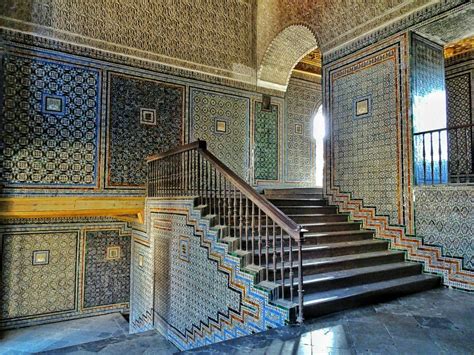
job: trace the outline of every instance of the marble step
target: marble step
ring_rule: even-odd
[[[329,205],[327,199],[319,198],[289,198],[291,197],[285,198],[278,198],[268,197],[267,199],[273,204],[278,207],[281,206],[325,206]]]
[[[323,193],[323,189],[321,188],[290,188],[286,189],[265,189],[264,191],[264,195],[267,196],[281,195],[285,196],[304,195],[322,195]]]
[[[378,240],[371,240],[366,240],[327,244],[319,245],[303,245],[302,250],[303,260],[322,258],[327,258],[348,255],[382,251],[386,251],[388,248],[388,241]],[[284,253],[284,260],[288,262],[290,254],[288,247],[283,247]],[[298,250],[293,243],[292,252],[292,259],[296,260],[298,254]],[[262,263],[265,263],[267,248],[262,248]],[[281,248],[277,241],[275,251],[280,259]],[[273,256],[273,247],[268,247],[269,261],[271,261]],[[254,259],[256,264],[259,259],[258,255],[255,255]]]
[[[345,222],[349,220],[349,214],[288,214],[287,216],[297,223],[302,223],[323,222]]]
[[[373,283],[402,277],[406,277],[420,274],[422,271],[422,264],[410,262],[400,262],[398,263],[391,263],[351,269],[305,276],[303,278],[303,288],[306,294],[314,292],[320,292],[329,290],[355,286],[361,284]],[[285,292],[288,296],[290,287],[290,281],[288,278],[285,282]],[[294,280],[293,290],[297,289],[297,285]]]
[[[304,300],[304,314],[305,318],[309,318],[367,304],[384,301],[400,296],[431,289],[439,286],[440,282],[440,277],[426,274],[415,275],[377,282],[359,285],[320,292],[306,293]]]
[[[387,250],[383,251],[346,255],[326,258],[304,259],[302,267],[303,276],[337,271],[363,267],[400,262],[405,261],[405,256],[404,252],[396,251],[390,251]],[[284,265],[284,278],[288,277],[290,266],[287,261]],[[278,270],[277,279],[281,279],[280,263],[278,262],[275,268]],[[296,259],[293,263],[293,271],[295,272],[298,265]],[[273,270],[273,264],[269,265],[270,270]]]
[[[312,233],[304,233],[303,245],[311,245],[328,244],[356,241],[367,240],[372,240],[375,232],[368,230],[351,230],[347,231],[328,232]],[[288,235],[283,235],[284,246],[288,246],[289,242]],[[244,246],[248,244],[251,248],[251,235],[247,243],[243,238],[243,244]],[[254,246],[258,245],[259,236],[254,236]],[[274,238],[279,246],[281,237],[279,235]],[[262,235],[262,244],[266,245],[266,236]],[[269,233],[269,244],[273,240],[270,228]],[[293,240],[293,245],[297,244]],[[265,232],[264,228],[262,231]]]
[[[290,215],[301,214],[335,214],[339,211],[338,210],[336,206],[317,206],[313,205],[309,206],[295,206],[281,205],[276,207],[286,214],[292,214]]]
[[[337,231],[360,230],[362,225],[360,222],[349,222],[331,222],[309,223],[303,223],[299,225],[310,233]]]

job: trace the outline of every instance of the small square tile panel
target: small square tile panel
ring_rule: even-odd
[[[49,264],[49,250],[35,250],[37,251],[33,251],[32,260],[32,265],[45,265]]]
[[[216,132],[223,133],[225,133],[227,130],[227,126],[226,121],[220,120],[216,120]]]
[[[109,260],[116,260],[120,259],[121,255],[121,250],[120,246],[108,246],[106,250],[106,259]]]
[[[302,124],[295,124],[295,134],[302,135],[303,133],[303,129]]]
[[[141,124],[150,125],[156,126],[157,124],[156,109],[142,108],[140,110],[140,122]]]
[[[184,236],[180,236],[179,241],[179,259],[183,260],[184,261],[189,262],[189,237]]]
[[[60,96],[45,94],[43,97],[43,112],[47,113],[63,115],[65,106],[64,103],[64,97]]]

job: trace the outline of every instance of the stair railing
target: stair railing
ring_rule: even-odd
[[[278,296],[298,305],[297,323],[303,322],[303,288],[302,255],[303,229],[272,204],[235,173],[208,151],[206,141],[197,141],[147,158],[148,173],[147,197],[196,197],[201,205],[206,205],[207,213],[214,217],[220,231],[220,239],[225,239],[230,243],[234,243],[240,250],[238,254],[247,260],[251,269],[257,273],[260,281],[269,281],[276,285]],[[295,288],[297,293],[297,302],[294,295]]]

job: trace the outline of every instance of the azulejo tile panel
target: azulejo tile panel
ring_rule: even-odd
[[[180,349],[185,350],[249,334],[284,325],[290,319],[288,310],[270,304],[270,292],[255,288],[253,275],[240,270],[240,259],[229,254],[227,245],[218,242],[218,231],[210,227],[208,219],[202,218],[200,210],[194,208],[194,200],[147,200],[147,215],[154,253],[155,287],[155,326]],[[180,259],[180,241],[186,236],[188,260]]]
[[[137,333],[153,329],[153,294],[149,291],[153,289],[153,256],[152,249],[141,241],[134,239],[133,244],[133,249],[131,271],[130,307],[130,332]]]
[[[47,231],[45,232],[3,234],[3,241],[1,282],[0,305],[0,320],[11,320],[70,311],[74,311],[76,307],[76,252],[78,245],[78,232]],[[34,251],[49,251],[48,263],[34,263],[33,256]]]
[[[471,83],[471,72],[474,72],[473,68],[471,71],[464,72],[458,75],[446,78],[447,109],[448,119],[448,127],[452,127],[471,124],[473,120],[471,109],[473,105],[471,99],[472,92]],[[474,69],[474,59],[473,60],[473,67]]]
[[[183,142],[184,86],[175,85],[147,79],[112,72],[108,74],[109,89],[109,124],[108,169],[107,186],[112,187],[143,187],[146,180],[146,168],[145,157],[174,148]],[[143,120],[143,111],[156,114],[145,122]]]
[[[241,177],[248,180],[249,169],[249,99],[244,97],[219,93],[195,88],[190,88],[190,142],[198,139],[207,141],[208,149],[218,158],[224,162],[227,166]],[[217,131],[217,121],[225,122],[225,131]]]
[[[398,223],[399,184],[398,137],[400,126],[399,117],[397,113],[398,97],[397,77],[398,73],[396,63],[392,56],[392,60],[381,61],[360,71],[355,71],[332,81],[332,100],[337,103],[331,109],[335,183],[344,191],[351,192],[355,198],[363,198],[365,203],[371,206],[376,206],[378,213],[390,216],[391,221]],[[371,115],[356,117],[354,113],[354,98],[371,96]]]
[[[321,89],[320,85],[291,78],[286,95],[286,106],[287,116],[285,122],[285,182],[294,183],[300,183],[300,186],[313,186],[315,182],[315,161],[316,163],[315,140],[313,137],[313,119],[321,103],[322,99]]]
[[[83,307],[88,308],[116,304],[124,304],[129,302],[130,288],[130,275],[131,239],[129,235],[120,235],[120,230],[89,230],[85,232],[84,273],[84,290]],[[107,249],[111,247],[120,247],[120,257],[115,259],[108,258]]]
[[[275,105],[271,105],[269,110],[262,110],[262,102],[255,102],[255,108],[254,131],[254,176],[255,180],[267,181],[269,180],[279,180],[279,141],[280,137],[279,130],[279,106]]]
[[[463,266],[467,269],[474,271],[474,208],[474,187],[468,186],[438,186],[434,187],[420,186],[415,188],[415,216],[417,236],[422,237],[425,243],[442,247],[443,255],[451,257],[463,258]]]
[[[25,187],[36,187],[43,186],[76,188],[95,187],[97,183],[99,134],[100,87],[101,75],[98,70],[50,60],[10,54],[4,54],[2,58],[2,72],[3,114],[1,135],[2,149],[0,156],[0,174],[2,183],[6,186]]]

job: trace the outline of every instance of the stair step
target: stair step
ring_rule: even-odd
[[[300,225],[309,232],[322,232],[337,231],[360,230],[362,225],[360,222],[322,222],[318,223],[304,223]]]
[[[323,194],[323,189],[321,188],[290,188],[286,189],[265,189],[264,191],[264,195],[269,196],[277,194],[278,195],[286,195],[303,194],[303,195],[308,194]]]
[[[327,199],[319,198],[278,198],[268,197],[267,199],[273,204],[278,207],[279,206],[324,206],[328,205],[328,203]]]
[[[420,274],[422,270],[421,264],[410,262],[402,262],[398,263],[392,263],[338,271],[304,276],[303,281],[305,293],[319,292],[346,287],[351,287],[360,284],[365,284],[384,281],[396,278],[411,276]],[[285,292],[289,292],[290,282],[287,278],[285,281]]]
[[[349,214],[288,214],[287,216],[297,223],[302,223],[323,222],[348,222]]]
[[[378,240],[364,240],[360,241],[356,241],[318,245],[303,245],[302,250],[303,260],[319,258],[326,258],[339,256],[381,251],[386,251],[388,247],[388,241]],[[283,247],[284,253],[285,261],[289,261],[289,247]],[[298,251],[293,244],[292,253],[293,260],[296,259]],[[262,250],[262,262],[264,263],[266,259],[266,252],[267,248],[263,247]],[[269,246],[268,251],[270,261],[272,258],[273,248]],[[280,246],[277,241],[276,246],[276,254],[279,255],[281,251]],[[255,255],[255,262],[258,262],[258,255]]]
[[[362,305],[375,302],[384,301],[396,297],[426,290],[439,286],[440,282],[440,277],[431,275],[422,274],[399,278],[378,282],[321,292],[306,293],[304,301],[304,311],[305,317],[312,317]]]
[[[278,208],[279,209],[286,214],[293,214],[291,215],[300,214],[336,214],[338,210],[336,206],[297,206],[279,205]]]
[[[308,275],[345,270],[352,268],[366,267],[376,265],[400,262],[405,261],[405,256],[404,252],[396,251],[380,251],[376,252],[364,253],[347,255],[325,258],[307,259],[303,259],[302,271],[303,275]],[[284,268],[285,277],[288,277],[289,271],[289,263],[285,263]],[[276,264],[277,272],[277,278],[281,278],[280,263]],[[293,265],[294,271],[297,267],[297,261],[293,261]],[[273,266],[272,264],[268,267],[273,271]]]

